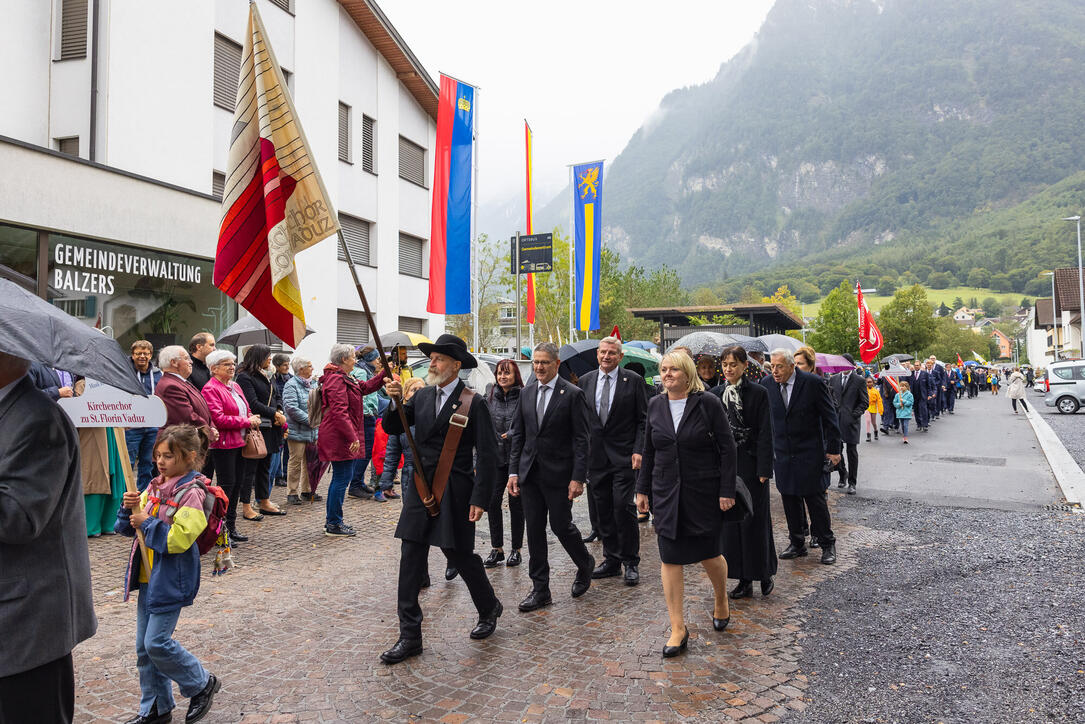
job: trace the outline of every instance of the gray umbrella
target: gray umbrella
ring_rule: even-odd
[[[667,348],[668,353],[678,346],[688,347],[694,357],[701,355],[710,355],[716,358],[722,353],[723,349],[736,343],[735,339],[731,336],[723,333],[706,331],[702,332],[698,331],[687,334],[680,338]]]
[[[767,344],[762,340],[758,338],[745,335],[735,334],[730,334],[735,339],[737,344],[747,352],[767,354],[769,350]]]
[[[904,353],[897,353],[886,356],[882,361],[888,361],[892,359],[901,362],[914,360],[914,356]]]
[[[117,342],[93,327],[83,323],[14,283],[0,278],[0,352],[37,362],[78,375],[91,378],[130,393],[146,397],[145,389],[137,380],[129,359],[121,349]]]
[[[785,334],[770,334],[760,335],[757,339],[761,340],[768,347],[769,353],[773,350],[782,348],[793,352],[805,344],[802,341],[786,335]]]
[[[222,332],[216,339],[216,343],[230,345],[237,347],[259,344],[271,345],[281,343],[280,339],[269,330],[255,316],[247,316],[241,318]],[[305,337],[315,331],[306,326]]]

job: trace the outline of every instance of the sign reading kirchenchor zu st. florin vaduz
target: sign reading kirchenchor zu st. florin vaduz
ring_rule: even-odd
[[[122,274],[199,284],[201,280],[201,270],[199,265],[167,260],[131,253],[84,247],[68,243],[58,243],[53,250],[54,267],[51,283],[57,290],[110,295],[115,294],[115,274]]]

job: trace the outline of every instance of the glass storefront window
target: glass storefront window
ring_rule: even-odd
[[[36,294],[37,290],[37,231],[0,224],[0,277],[14,282]]]
[[[212,284],[213,262],[144,248],[125,246],[50,233],[48,279],[52,303],[91,326],[98,326],[117,340],[125,351],[136,339],[147,339],[158,350],[169,344],[187,344],[193,334],[204,331],[217,335],[237,318],[237,304]]]

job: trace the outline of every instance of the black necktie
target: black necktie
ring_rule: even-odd
[[[602,424],[605,425],[608,417],[610,400],[611,378],[607,373],[604,377],[604,383],[602,389],[601,397],[599,405],[598,415]]]
[[[548,386],[540,386],[538,391],[537,414],[537,424],[539,428],[541,428],[546,406],[546,395],[549,390]]]
[[[785,409],[788,407],[788,402],[787,389],[789,383],[785,382],[780,384],[781,390],[781,394]]]

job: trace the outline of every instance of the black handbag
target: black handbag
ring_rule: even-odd
[[[724,522],[741,522],[752,516],[753,510],[752,497],[747,486],[741,477],[736,474],[735,479],[735,504],[726,511],[721,511],[721,517]],[[722,451],[713,431],[711,423],[701,403],[698,407],[701,411],[709,438],[712,439],[718,453],[722,456]]]

